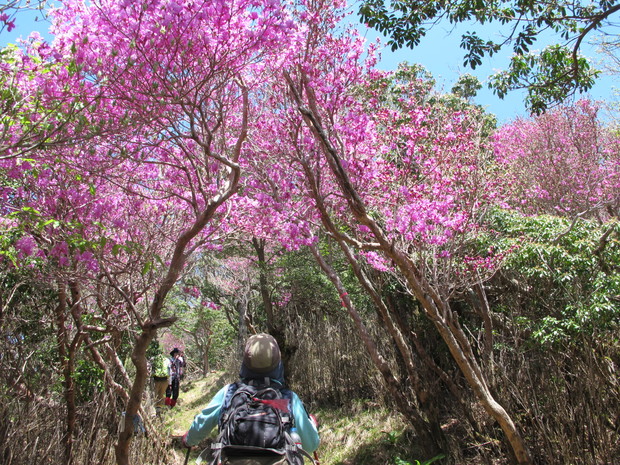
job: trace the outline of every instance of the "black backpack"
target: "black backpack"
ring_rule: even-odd
[[[240,382],[232,384],[227,392],[218,424],[219,428],[219,434],[217,442],[211,446],[213,454],[211,464],[229,463],[222,458],[256,456],[273,456],[280,459],[285,455],[289,464],[296,465],[304,464],[302,454],[308,456],[305,452],[297,448],[290,436],[290,431],[293,425],[293,417],[291,411],[292,394],[290,390],[284,389],[277,385],[244,384]]]

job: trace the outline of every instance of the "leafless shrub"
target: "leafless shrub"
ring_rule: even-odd
[[[35,464],[64,465],[64,452],[62,442],[64,427],[65,409],[62,403],[56,403],[40,398],[31,400],[15,399],[6,399],[0,410],[0,416],[6,420],[0,423],[0,462],[6,465],[28,465]],[[78,425],[74,444],[72,460],[74,464],[87,465],[115,465],[114,446],[117,439],[118,427],[121,416],[121,404],[111,395],[103,392],[96,395],[91,401],[80,406],[78,410]],[[145,421],[146,433],[138,436],[132,444],[131,453],[135,463],[146,463],[154,465],[171,463],[170,440],[157,418],[150,418]]]

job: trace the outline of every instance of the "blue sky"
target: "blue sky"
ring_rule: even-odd
[[[400,62],[419,63],[432,73],[437,82],[439,90],[449,91],[460,75],[467,73],[477,76],[484,85],[474,102],[482,105],[490,112],[496,115],[500,124],[507,122],[519,116],[527,116],[523,102],[525,92],[512,92],[502,101],[486,87],[486,80],[489,75],[507,66],[509,57],[505,54],[485,59],[482,66],[472,70],[463,66],[463,51],[459,46],[462,32],[476,29],[485,39],[497,37],[492,25],[483,28],[479,25],[468,25],[453,29],[451,24],[440,24],[432,28],[416,49],[403,49],[393,52],[386,46],[382,52],[382,59],[379,65],[382,69],[390,70],[395,69]],[[44,21],[35,21],[37,13],[31,12],[27,14],[20,13],[16,20],[17,27],[9,34],[5,28],[0,34],[0,46],[14,41],[21,36],[27,37],[31,31],[37,31],[45,36],[49,25]],[[616,79],[611,76],[602,76],[588,96],[594,99],[608,101],[612,99]],[[358,27],[370,42],[378,38],[383,38],[380,34],[359,24]],[[585,52],[595,63],[599,60],[596,56],[594,47],[587,47]],[[358,21],[356,6],[352,6],[351,21]]]
[[[478,77],[483,84],[483,88],[479,92],[474,102],[482,105],[490,112],[496,115],[499,123],[505,123],[519,116],[528,116],[524,105],[525,91],[512,91],[502,101],[487,88],[488,76],[508,67],[510,55],[508,52],[484,58],[482,65],[473,70],[463,65],[464,50],[460,48],[461,35],[465,32],[476,30],[483,39],[497,39],[498,37],[493,25],[461,25],[457,28],[449,24],[439,24],[430,30],[415,49],[400,49],[393,53],[386,45],[379,66],[387,70],[395,69],[399,62],[419,63],[424,66],[436,79],[439,90],[449,91],[460,75],[468,73]],[[612,76],[602,74],[591,91],[587,96],[593,99],[606,101],[617,100],[613,95],[618,86],[618,80]],[[582,51],[599,70],[602,56],[596,52],[596,47],[586,44]],[[365,34],[367,38],[373,40],[378,37],[387,40],[377,32],[370,30]],[[546,44],[531,48],[537,51]]]

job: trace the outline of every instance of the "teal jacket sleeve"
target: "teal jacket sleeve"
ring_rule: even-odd
[[[216,394],[202,412],[196,415],[189,429],[184,438],[185,443],[189,446],[197,445],[208,436],[211,431],[217,426],[222,407],[229,385],[226,385]]]
[[[292,391],[292,413],[294,418],[295,426],[301,438],[303,449],[308,452],[313,452],[318,448],[320,441],[317,429],[313,422],[311,420],[302,402],[296,394]]]

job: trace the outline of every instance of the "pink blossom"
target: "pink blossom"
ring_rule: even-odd
[[[16,241],[15,246],[17,250],[20,257],[28,256],[32,256],[36,254],[37,250],[37,246],[36,242],[33,237],[29,235],[25,235]]]
[[[199,288],[195,286],[191,286],[193,287],[184,287],[183,290],[186,293],[190,295],[195,298],[199,298],[201,296],[201,292]]]

